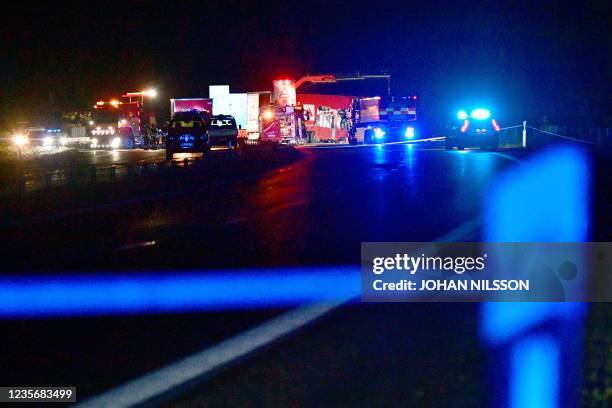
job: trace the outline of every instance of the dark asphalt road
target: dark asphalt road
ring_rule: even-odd
[[[19,239],[12,242],[15,251],[27,253],[35,242],[38,254],[37,258],[15,263],[14,267],[23,270],[87,269],[108,270],[199,268],[219,268],[357,263],[361,241],[429,241],[480,215],[484,196],[491,182],[503,169],[516,164],[511,157],[498,153],[473,151],[465,152],[449,152],[435,148],[421,148],[409,145],[302,149],[304,160],[272,172],[255,182],[250,179],[210,188],[197,189],[145,201],[130,202],[74,216],[61,217],[36,225],[24,232],[20,225],[12,230]],[[138,247],[137,243],[155,241],[154,246]],[[116,251],[126,247],[134,247],[129,250]]]
[[[78,150],[76,155],[71,156],[71,159],[75,159],[79,164],[101,166],[105,166],[115,164],[122,164],[137,163],[143,161],[150,162],[157,161],[161,161],[165,159],[164,150],[125,149],[111,150],[87,150]],[[59,156],[55,161],[58,167],[62,167],[62,161],[65,159]]]
[[[152,200],[130,202],[77,215],[59,217],[22,227],[4,228],[3,234],[10,234],[13,257],[6,270],[43,272],[165,270],[358,264],[362,241],[429,241],[481,215],[487,190],[504,170],[516,165],[516,158],[502,153],[473,151],[449,152],[436,147],[394,146],[303,148],[303,160],[271,172],[255,181],[248,178],[212,188],[198,188]],[[16,353],[3,350],[3,361],[15,369],[4,375],[2,384],[25,383],[32,377],[42,384],[57,377],[57,366],[66,383],[79,385],[83,395],[95,393],[194,351],[275,314],[281,310],[261,311],[236,314],[207,314],[10,322],[0,323]],[[396,378],[374,382],[378,393],[397,391],[400,383],[413,377],[401,377],[402,365],[386,358],[375,364],[366,364],[367,354],[401,346],[401,342],[410,339],[413,349],[423,354],[431,341],[440,346],[434,356],[441,371],[426,371],[426,375],[439,375],[454,349],[443,351],[438,336],[446,332],[462,337],[457,346],[470,347],[476,343],[476,309],[474,305],[434,306],[429,318],[425,306],[347,307],[323,321],[322,338],[330,340],[330,347],[348,347],[328,369],[336,370],[334,375],[304,379],[314,388],[317,381],[335,381],[352,368],[361,370],[361,375],[346,384],[357,386],[387,366]],[[443,377],[444,381],[478,382],[481,350],[472,346],[473,351],[455,355]],[[363,321],[370,323],[370,334],[389,332],[389,336],[378,336],[373,346],[364,347],[368,336],[351,345],[342,342]],[[294,368],[291,364],[271,367],[270,384],[281,384],[294,390],[298,385],[284,384],[282,369]],[[414,370],[421,370],[428,364],[423,357],[397,349],[398,359],[413,359]],[[360,401],[333,393],[333,385],[327,384],[325,403]],[[133,160],[164,154],[159,152],[118,152],[122,159]],[[21,343],[21,339],[34,334],[54,339],[46,344]],[[437,392],[424,385],[405,398],[423,398],[422,392]],[[112,153],[91,153],[89,160],[112,160]],[[260,394],[264,406],[273,393],[271,388]],[[449,398],[462,390],[448,386]],[[471,402],[483,397],[472,388]],[[300,347],[318,347],[312,338]],[[252,370],[241,373],[246,380],[257,373]],[[402,394],[396,394],[386,402],[401,401]],[[63,343],[63,331],[70,331],[69,342]],[[96,381],[87,376],[94,366]],[[412,321],[418,333],[406,326]],[[153,245],[142,246],[138,243],[155,241]],[[95,358],[100,354],[113,356],[109,358]],[[469,370],[462,372],[466,364],[473,364]],[[480,240],[478,233],[468,238]]]

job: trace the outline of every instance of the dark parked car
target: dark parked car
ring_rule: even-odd
[[[230,148],[237,147],[238,129],[234,117],[230,115],[216,115],[211,117],[209,132],[208,130],[210,143],[212,145],[226,145]]]
[[[198,152],[207,153],[210,149],[208,131],[210,119],[206,112],[196,111],[190,111],[186,112],[176,112],[170,122],[168,128],[168,133],[166,139],[166,160],[171,160],[174,153],[191,152],[191,153]]]

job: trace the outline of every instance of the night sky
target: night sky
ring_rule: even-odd
[[[0,127],[6,129],[19,119],[36,123],[63,110],[87,110],[94,101],[119,96],[121,92],[155,86],[160,94],[155,107],[165,114],[170,97],[207,96],[208,84],[230,84],[235,91],[269,90],[273,78],[298,78],[307,73],[391,72],[393,93],[399,95],[417,93],[420,97],[420,118],[430,122],[447,122],[459,108],[475,103],[492,107],[502,123],[511,124],[523,119],[537,120],[545,115],[560,124],[569,120],[600,124],[610,120],[611,25],[610,1],[559,2],[553,1],[514,2],[510,1],[445,2],[432,0],[420,2],[314,2],[196,1],[152,2],[127,0],[119,2],[15,2],[3,8],[0,26],[0,77]]]

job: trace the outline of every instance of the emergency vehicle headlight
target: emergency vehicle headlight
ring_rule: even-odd
[[[117,148],[119,147],[121,143],[121,139],[119,137],[115,137],[111,140],[110,147],[113,148]]]
[[[407,127],[405,133],[405,137],[410,139],[415,137],[415,129],[412,127]]]
[[[54,142],[54,138],[50,136],[45,136],[43,139],[43,146],[47,147],[52,146]]]
[[[96,138],[92,138],[91,141],[91,147],[96,147],[98,144],[98,139]]]
[[[374,134],[375,138],[380,139],[384,137],[385,133],[382,129],[378,128],[375,128],[374,130]]]

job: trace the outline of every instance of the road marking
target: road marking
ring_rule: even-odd
[[[130,407],[147,403],[160,404],[173,395],[177,395],[196,386],[207,377],[226,365],[245,357],[318,319],[355,298],[351,297],[333,302],[304,305],[201,351],[186,357],[162,368],[151,372],[76,405],[80,407]],[[481,219],[475,218],[464,223],[436,239],[434,242],[445,242],[469,238],[480,227]]]
[[[134,249],[139,248],[148,247],[156,245],[158,243],[154,240],[150,241],[146,241],[129,244],[118,248],[114,251],[121,251]]]
[[[182,359],[170,365],[152,372],[103,394],[80,403],[77,407],[130,407],[163,398],[166,394],[184,391],[194,384],[197,379],[201,379],[219,368],[237,360],[281,338],[321,317],[345,302],[340,301],[334,303],[303,306],[286,313],[263,324],[209,348]]]

